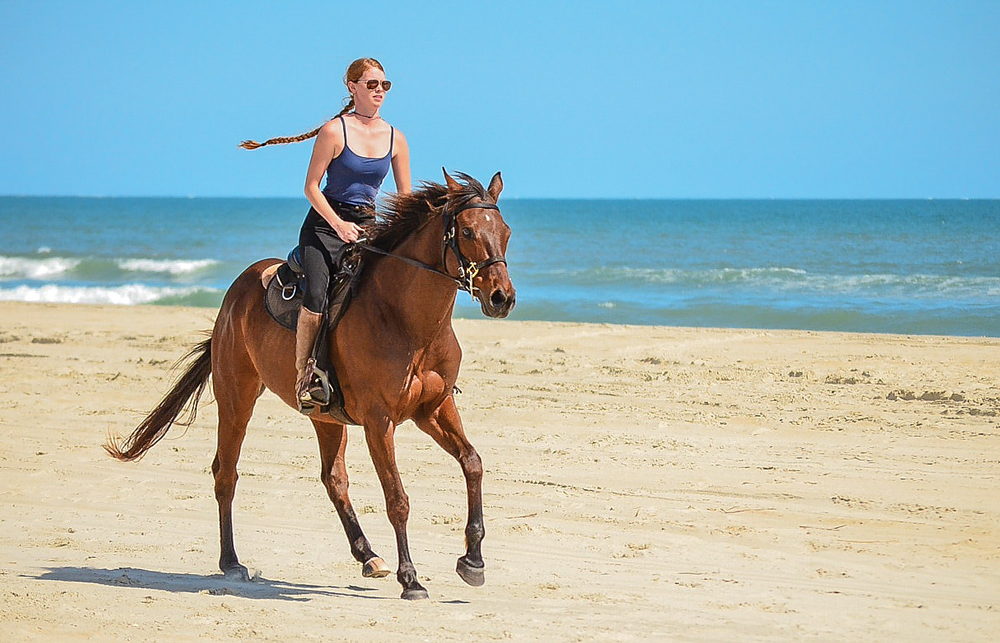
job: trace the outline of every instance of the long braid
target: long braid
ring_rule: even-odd
[[[251,140],[246,140],[240,143],[238,147],[249,150],[257,149],[264,146],[275,144],[285,144],[299,142],[313,137],[317,135],[322,127],[322,125],[309,132],[292,137],[277,137],[269,139],[262,143]]]
[[[276,137],[269,139],[262,143],[251,140],[246,140],[240,143],[238,147],[249,150],[257,149],[264,146],[275,144],[284,144],[301,142],[316,136],[323,127],[322,125],[313,130],[293,137]],[[328,120],[333,120],[351,111],[355,105],[353,96],[350,96],[345,107],[335,116]]]
[[[309,132],[295,136],[278,136],[274,138],[270,138],[262,143],[255,141],[244,141],[238,145],[246,150],[253,150],[266,145],[283,145],[286,143],[299,143],[316,136],[326,123]],[[342,116],[354,108],[354,95],[344,99],[347,103],[339,114],[330,119],[327,123]]]
[[[306,133],[290,137],[277,137],[269,139],[262,143],[251,140],[246,140],[240,143],[238,147],[249,150],[257,149],[264,146],[275,144],[284,144],[300,142],[316,136],[324,126],[322,125]],[[347,71],[343,80],[355,82],[360,79],[367,68],[373,66],[384,71],[380,62],[372,58],[361,58],[352,62]],[[330,120],[343,116],[355,108],[354,98],[352,94],[342,110]]]

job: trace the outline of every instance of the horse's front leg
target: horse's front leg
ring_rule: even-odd
[[[460,577],[469,585],[480,586],[485,583],[484,564],[481,553],[481,543],[485,534],[483,519],[481,484],[483,471],[481,459],[475,449],[466,438],[453,396],[449,395],[442,403],[428,415],[414,418],[418,427],[433,438],[439,445],[459,462],[466,480],[468,500],[468,517],[465,531],[466,539],[466,554],[458,559],[456,570]]]
[[[385,496],[388,517],[396,535],[398,558],[397,579],[403,587],[402,598],[411,600],[429,598],[426,589],[419,583],[416,572],[409,553],[406,528],[409,512],[409,501],[402,485],[395,459],[394,432],[395,426],[386,415],[382,415],[377,420],[366,422],[365,427],[366,438],[371,456]]]
[[[321,479],[339,515],[349,542],[353,557],[362,564],[362,576],[380,578],[388,575],[390,571],[383,560],[373,552],[354,511],[348,493],[349,481],[344,458],[347,441],[347,432],[344,424],[328,423],[312,418],[318,439],[321,459]]]

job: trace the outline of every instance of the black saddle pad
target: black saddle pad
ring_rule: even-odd
[[[303,297],[300,279],[288,266],[287,262],[281,264],[275,276],[270,282],[265,295],[265,306],[268,312],[275,321],[287,329],[294,331],[297,325],[297,321]]]

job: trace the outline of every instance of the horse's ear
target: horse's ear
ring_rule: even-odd
[[[503,183],[500,171],[498,171],[491,179],[487,192],[496,203],[503,188]]]
[[[461,185],[447,173],[446,169],[442,166],[442,172],[443,172],[447,187],[449,192],[457,192],[461,190]]]

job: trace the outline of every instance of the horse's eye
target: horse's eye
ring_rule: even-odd
[[[472,230],[468,227],[464,227],[462,230],[462,234],[465,238],[470,239],[472,239],[474,235],[473,234]]]

